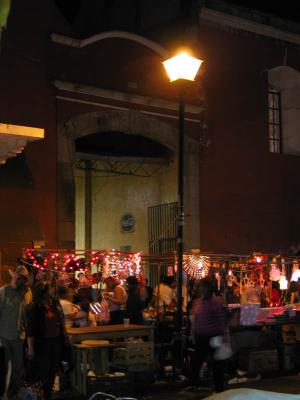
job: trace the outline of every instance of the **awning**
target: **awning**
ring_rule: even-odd
[[[27,143],[33,141],[44,138],[44,129],[40,128],[31,127],[16,125],[6,124],[0,123],[0,165],[5,164],[7,159],[14,157],[22,152]]]

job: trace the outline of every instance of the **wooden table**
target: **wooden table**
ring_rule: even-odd
[[[69,336],[72,344],[78,343],[83,340],[92,339],[104,339],[112,341],[118,341],[116,340],[132,337],[140,337],[144,338],[149,341],[154,341],[154,331],[152,326],[140,325],[135,325],[131,324],[127,326],[121,325],[106,325],[94,327],[87,327],[71,328],[67,330]]]
[[[71,328],[67,330],[70,340],[73,345],[82,341],[90,339],[97,340],[108,340],[112,343],[110,346],[114,347],[121,343],[125,339],[131,337],[142,338],[148,342],[154,342],[154,331],[152,326],[140,325],[134,325],[132,324],[128,326],[120,325],[106,325],[95,327],[87,327]],[[88,360],[89,354],[92,350],[92,347],[88,348],[84,348],[84,344],[82,349],[80,346],[74,346],[75,364],[75,368],[72,374],[73,383],[80,393],[86,396],[87,394],[87,384]],[[152,355],[152,362],[154,366],[154,352]]]

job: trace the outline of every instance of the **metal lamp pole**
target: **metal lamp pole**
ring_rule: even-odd
[[[184,92],[181,88],[180,92],[179,103],[179,114],[178,137],[178,212],[177,235],[177,308],[176,329],[176,333],[180,335],[182,327],[182,275],[183,269],[184,233]]]
[[[179,114],[178,137],[178,212],[177,245],[177,302],[176,325],[176,332],[177,344],[176,348],[177,358],[177,368],[180,369],[182,364],[182,345],[181,341],[182,335],[182,278],[183,266],[184,236],[184,86],[186,81],[194,81],[194,80],[201,65],[202,61],[190,55],[185,50],[177,55],[163,62],[164,67],[171,82],[177,81],[179,85]]]

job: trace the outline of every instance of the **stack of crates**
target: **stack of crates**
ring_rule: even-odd
[[[280,366],[283,371],[291,371],[295,369],[296,363],[296,346],[292,344],[282,344],[279,348],[279,356]]]
[[[250,374],[261,373],[263,374],[277,371],[279,369],[278,360],[278,354],[277,349],[249,349],[241,355],[239,360],[240,364],[240,368],[246,371]]]
[[[153,370],[154,356],[154,347],[153,342],[139,342],[133,343],[125,342],[119,345],[121,346],[115,348],[113,353],[112,366],[115,368],[123,370],[130,372],[147,372]]]

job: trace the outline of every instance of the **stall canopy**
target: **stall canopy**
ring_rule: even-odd
[[[27,143],[33,141],[44,138],[44,129],[40,128],[0,123],[0,165],[5,164],[7,159],[14,157],[22,152]]]

